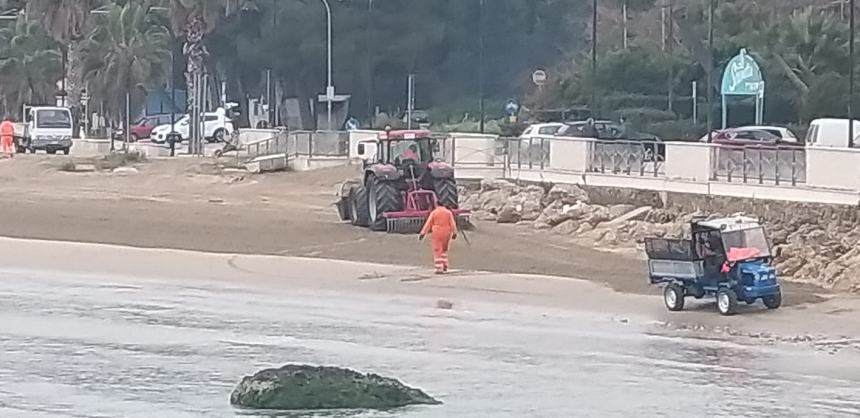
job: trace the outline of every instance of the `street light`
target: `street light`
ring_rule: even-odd
[[[26,17],[26,13],[24,9],[17,10],[10,10],[3,12],[0,16],[0,20],[4,20],[13,21],[17,20],[20,17]]]
[[[850,4],[849,18],[850,22],[849,61],[849,90],[848,113],[849,118],[848,136],[849,134],[848,143],[849,147],[854,147],[854,113],[853,109],[854,99],[854,69],[855,63],[854,59],[855,39],[855,0],[850,0]]]
[[[484,53],[485,45],[484,12],[485,0],[480,0],[479,27],[479,106],[480,120],[479,125],[480,129],[480,133],[485,133],[485,72]]]
[[[713,59],[714,29],[713,25],[714,11],[714,0],[709,0],[708,23],[708,38],[707,87],[707,121],[708,143],[711,143],[713,138],[712,127],[712,108],[713,82],[712,78],[713,66]]]
[[[591,47],[592,59],[592,74],[591,109],[592,117],[597,116],[597,85],[596,81],[597,77],[597,35],[598,7],[598,0],[593,0],[592,23],[592,43]]]
[[[327,19],[327,82],[326,91],[327,113],[327,122],[328,130],[332,131],[332,102],[334,98],[335,89],[332,83],[332,14],[331,7],[328,0],[321,0],[325,6]]]

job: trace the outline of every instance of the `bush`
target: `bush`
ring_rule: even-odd
[[[58,168],[59,171],[68,172],[75,172],[76,170],[76,166],[74,162],[70,159],[63,161],[59,167]]]
[[[654,134],[665,140],[670,140],[695,141],[707,132],[706,124],[702,123],[696,124],[690,119],[684,119],[682,120],[674,120],[657,122],[647,125],[642,129],[649,133]]]
[[[98,170],[110,171],[116,168],[145,162],[146,159],[143,153],[136,151],[130,152],[114,152],[95,162],[95,165]]]
[[[619,119],[623,117],[628,120],[628,122],[634,125],[644,125],[652,123],[678,119],[674,112],[667,111],[648,107],[643,107],[641,108],[624,108],[618,109],[612,113],[614,119]]]

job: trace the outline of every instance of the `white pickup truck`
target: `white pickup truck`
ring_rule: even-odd
[[[16,125],[16,146],[19,153],[27,151],[34,153],[38,150],[43,150],[50,154],[55,154],[58,150],[68,155],[72,146],[73,127],[71,113],[68,108],[60,107],[35,106],[31,107],[24,106],[24,123]]]

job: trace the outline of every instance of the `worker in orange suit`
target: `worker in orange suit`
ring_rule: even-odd
[[[0,125],[0,151],[10,157],[14,156],[14,127],[11,120],[11,117],[7,116]]]
[[[455,217],[452,211],[448,208],[438,203],[431,212],[420,233],[419,241],[423,239],[428,233],[431,234],[434,263],[436,274],[442,274],[448,271],[449,264],[448,253],[450,241],[457,238],[457,227]]]

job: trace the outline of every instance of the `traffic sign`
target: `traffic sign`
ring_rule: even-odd
[[[513,116],[519,113],[520,107],[519,102],[515,99],[509,99],[505,104],[504,109],[506,113],[510,116]]]
[[[539,86],[543,86],[546,82],[548,78],[548,76],[545,70],[539,69],[533,72],[532,76],[532,80],[535,85]]]

